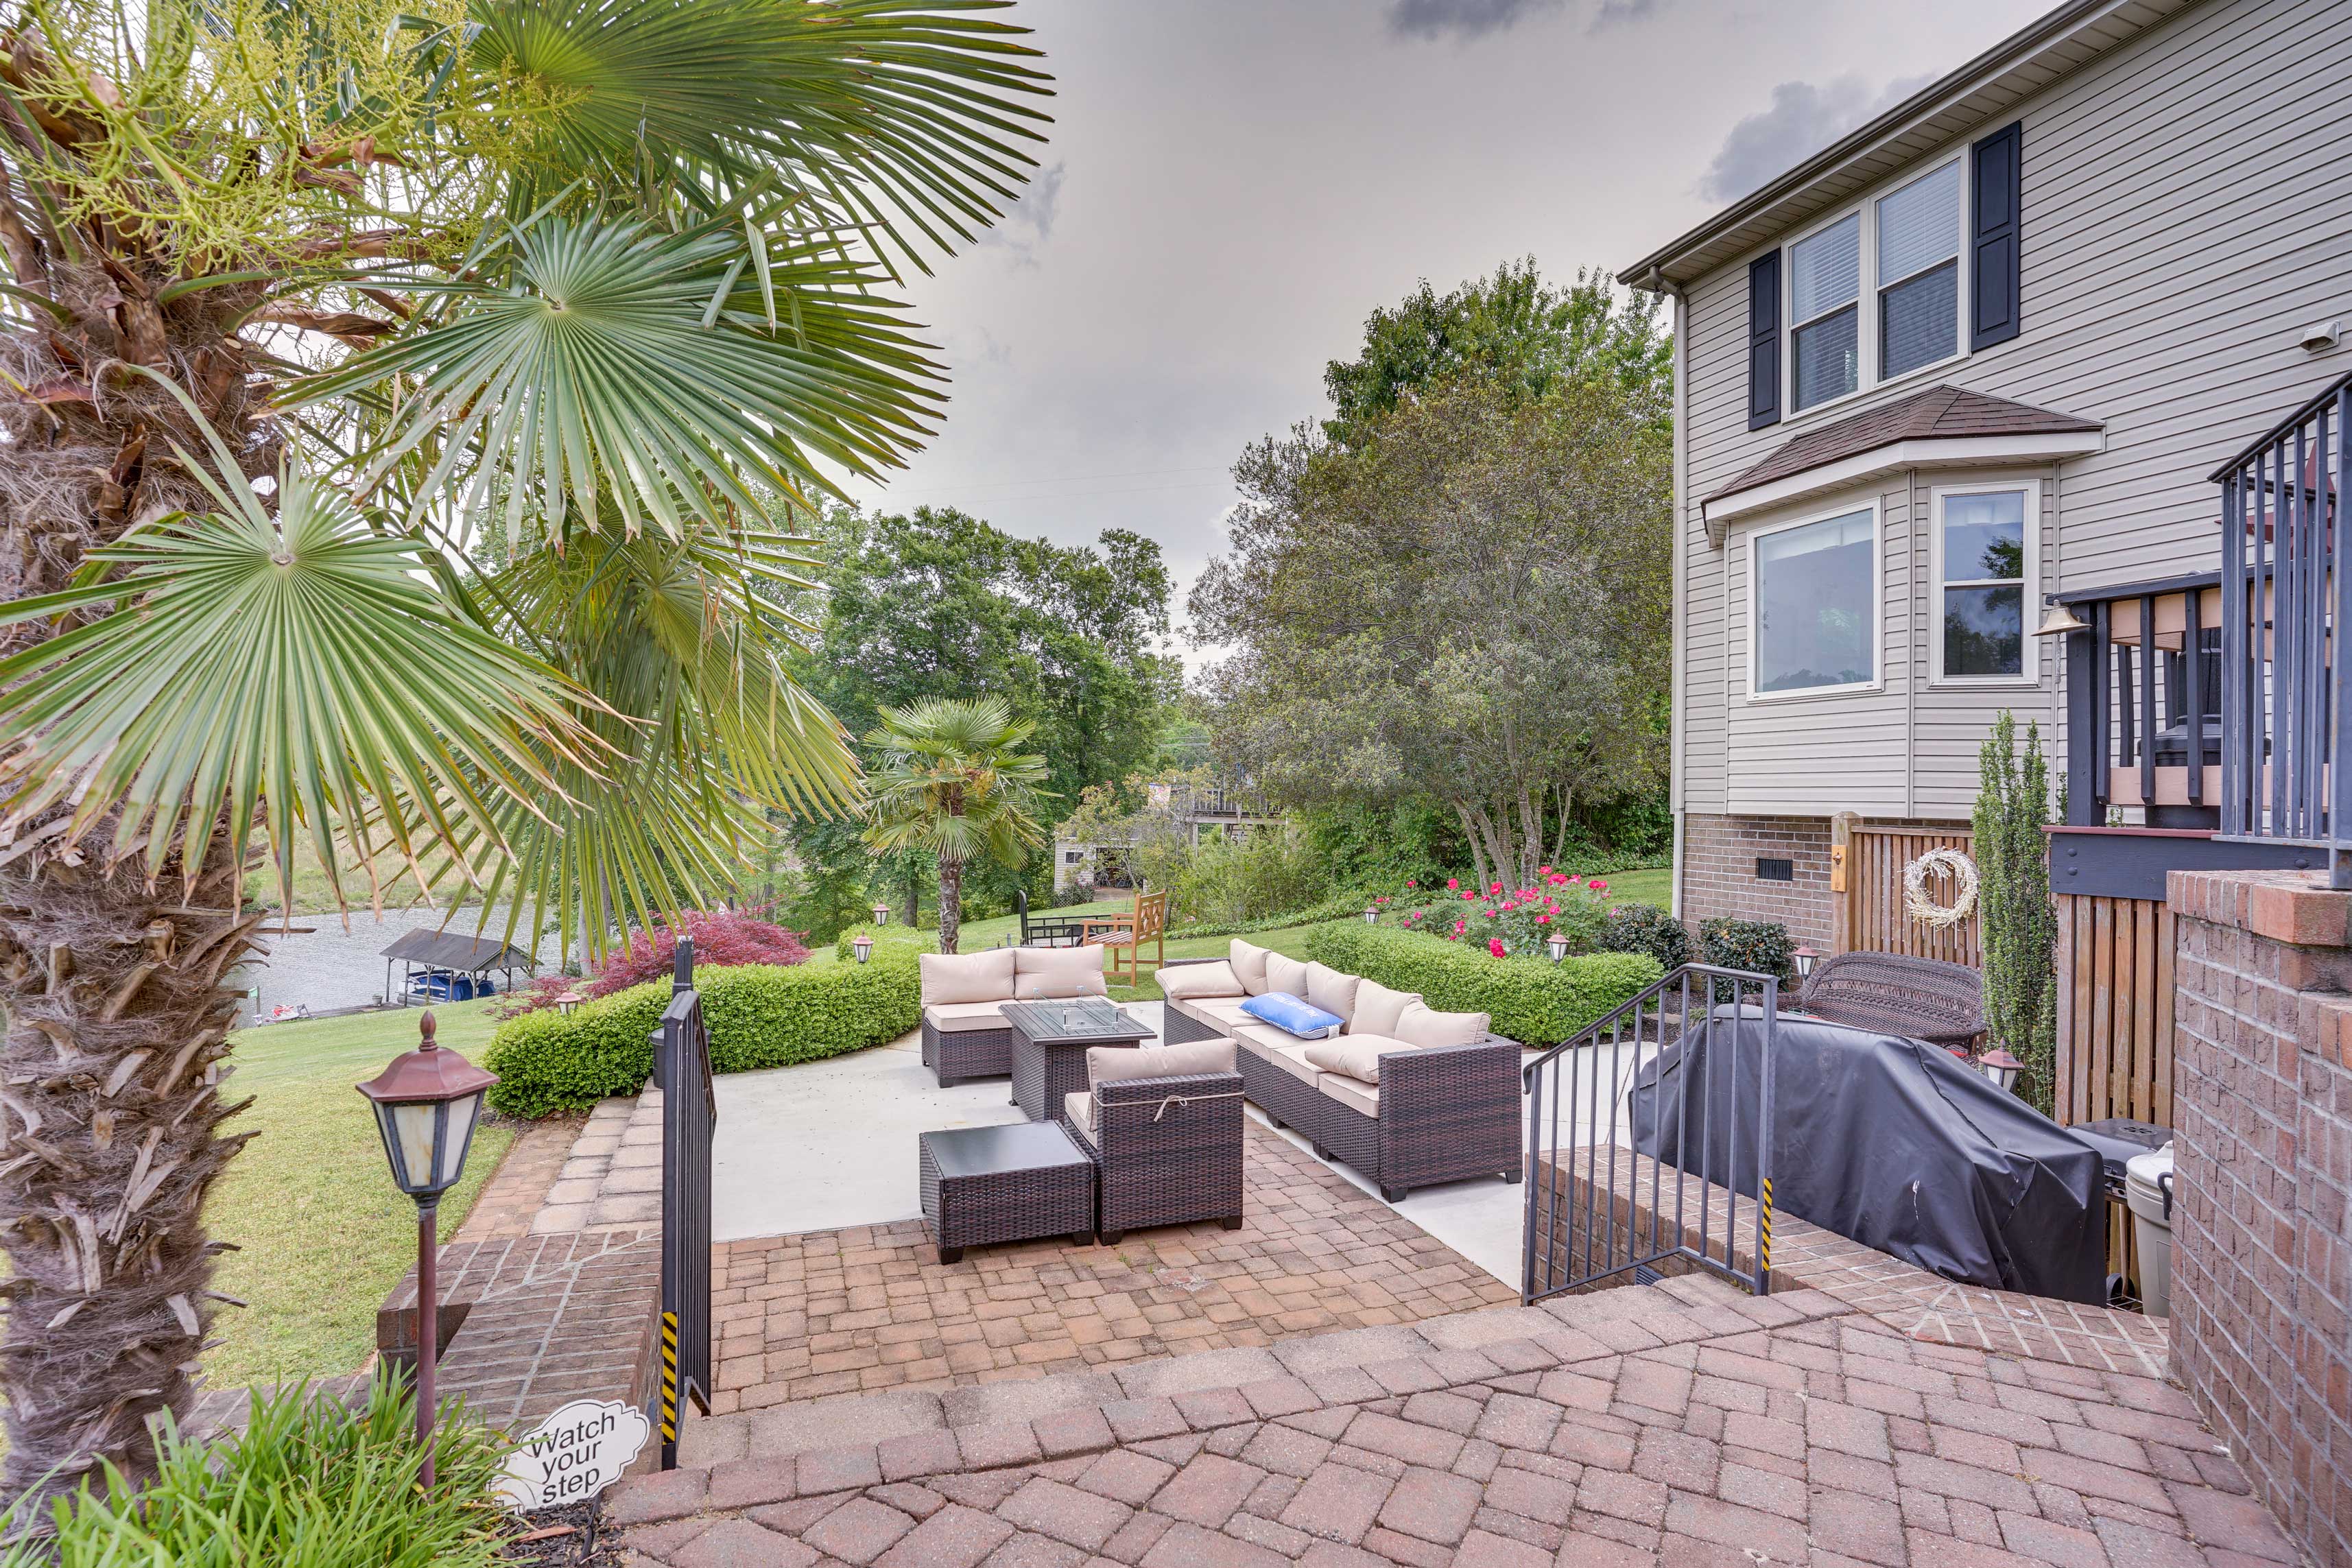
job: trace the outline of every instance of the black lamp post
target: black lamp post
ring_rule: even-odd
[[[485,1093],[498,1077],[436,1044],[435,1017],[428,1009],[420,1019],[420,1047],[397,1057],[377,1079],[355,1087],[371,1100],[395,1183],[418,1206],[418,1254],[417,1434],[424,1455],[421,1479],[429,1487],[435,1479],[431,1439],[435,1413],[435,1372],[437,1356],[437,1205],[441,1194],[460,1179]]]

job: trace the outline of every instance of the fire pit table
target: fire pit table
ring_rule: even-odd
[[[1058,1117],[1066,1096],[1089,1088],[1084,1054],[1090,1046],[1133,1047],[1154,1037],[1153,1032],[1102,996],[1004,1004],[999,1009],[1009,1027],[1013,1100],[1030,1121],[1051,1121]]]

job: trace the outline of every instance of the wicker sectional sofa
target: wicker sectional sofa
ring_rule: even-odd
[[[1229,1037],[1234,1041],[1244,1094],[1274,1121],[1306,1135],[1320,1158],[1337,1159],[1364,1173],[1391,1203],[1414,1188],[1479,1176],[1522,1178],[1520,1045],[1486,1031],[1485,1015],[1424,1013],[1402,1025],[1356,1010],[1359,978],[1271,954],[1277,969],[1269,976],[1266,951],[1237,941],[1228,959],[1171,961],[1159,972],[1168,1000],[1162,1035],[1170,1044]],[[1365,1072],[1376,1055],[1376,1080],[1320,1067],[1306,1058],[1314,1046],[1255,1019],[1241,1008],[1248,994],[1288,990],[1342,1017],[1348,1026],[1333,1046],[1357,1046],[1349,1065]],[[1389,1036],[1394,1027],[1443,1043],[1426,1044]],[[1392,1014],[1399,994],[1373,986],[1385,1005]],[[1340,1054],[1327,1048],[1316,1053],[1330,1060]]]
[[[963,955],[920,954],[922,1060],[942,1088],[971,1079],[1009,1076],[1012,1071],[1012,1030],[998,1009],[1003,1002],[1108,994],[1102,947],[1026,947],[989,949]]]

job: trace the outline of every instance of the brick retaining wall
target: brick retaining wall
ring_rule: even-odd
[[[2323,1564],[2352,1565],[2352,1236],[2347,1237],[2347,1196],[2352,1191],[2352,899],[2307,872],[2171,872],[2168,889],[2178,929],[2174,1104],[2177,1140],[2172,1369],[2252,1477],[2261,1494],[2307,1552]]]

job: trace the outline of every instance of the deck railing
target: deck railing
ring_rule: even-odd
[[[2331,627],[2352,627],[2352,573],[2339,569],[2343,538],[2336,525],[2347,473],[2346,433],[2352,428],[2352,375],[2347,375],[2310,400],[2210,477],[2222,489],[2220,825],[2221,837],[2309,846],[2326,851],[2332,887],[2352,889],[2352,681],[2338,679]]]

